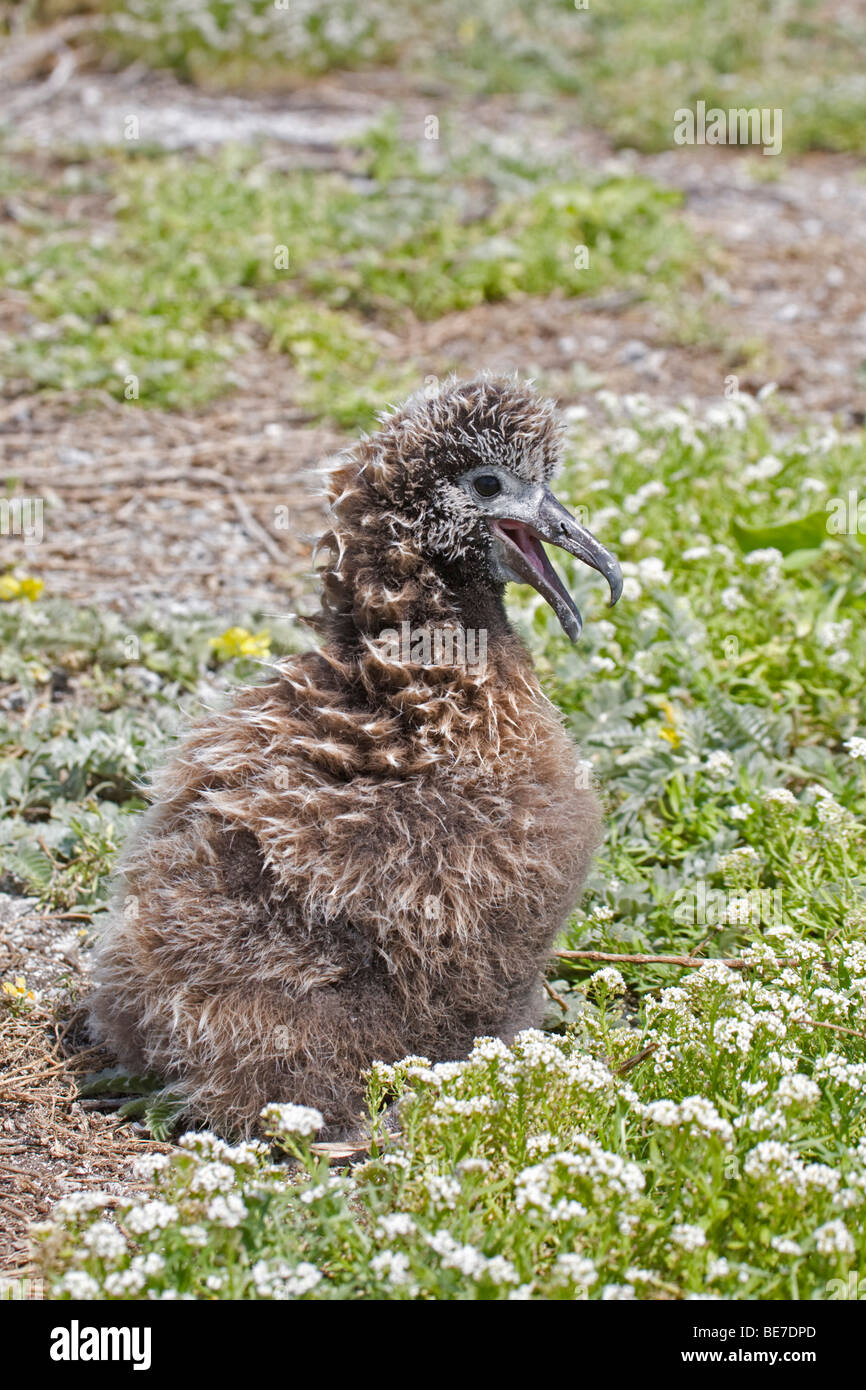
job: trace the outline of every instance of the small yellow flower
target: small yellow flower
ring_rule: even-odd
[[[42,580],[27,576],[18,578],[10,574],[5,574],[0,579],[0,600],[9,601],[17,598],[35,601],[43,592],[44,584]]]
[[[36,999],[33,991],[27,989],[25,977],[20,976],[11,981],[3,981],[2,986],[2,991],[13,1003],[32,1002]]]
[[[228,629],[218,637],[210,639],[210,644],[218,661],[225,662],[240,657],[265,659],[270,653],[270,633],[266,628],[255,634],[244,628],[235,626]]]
[[[681,740],[680,735],[676,727],[675,712],[671,704],[664,700],[660,706],[665,716],[665,721],[659,730],[659,736],[668,742],[674,748],[679,747]]]

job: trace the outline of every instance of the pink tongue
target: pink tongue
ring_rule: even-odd
[[[518,547],[527,558],[539,574],[543,576],[545,572],[539,556],[539,544],[523,526],[517,523],[504,523],[503,528],[510,539],[516,543]]]

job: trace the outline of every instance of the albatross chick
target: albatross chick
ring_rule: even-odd
[[[545,598],[572,641],[580,635],[580,614],[543,550],[542,541],[565,549],[603,574],[615,601],[622,587],[618,563],[559,503],[547,486],[558,461],[562,435],[553,406],[522,384],[487,379],[448,385],[434,398],[415,397],[339,458],[330,475],[331,530],[326,538],[318,648],[277,662],[266,683],[242,689],[229,708],[196,724],[154,783],[153,802],[125,859],[118,905],[98,951],[91,1027],[129,1070],[157,1073],[186,1100],[190,1116],[229,1136],[251,1133],[266,1102],[291,1101],[320,1109],[332,1139],[358,1124],[365,1067],[414,1053],[436,1060],[461,1058],[480,1034],[508,1038],[542,1018],[541,976],[555,935],[574,905],[600,834],[600,808],[557,712],[540,689],[528,653],[507,622],[502,595],[507,582],[530,583]]]

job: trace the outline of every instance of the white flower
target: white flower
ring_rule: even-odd
[[[416,1223],[408,1213],[397,1212],[392,1214],[387,1214],[380,1217],[376,1230],[376,1236],[381,1239],[393,1239],[398,1236],[410,1236],[416,1229]]]
[[[754,1027],[751,1021],[743,1018],[728,1017],[717,1020],[713,1028],[713,1037],[723,1051],[739,1054],[745,1058],[750,1051],[754,1031]]]
[[[614,660],[608,657],[596,654],[589,658],[589,665],[591,670],[601,673],[612,673],[616,671],[616,664]]]
[[[846,617],[839,623],[823,623],[816,632],[817,644],[825,649],[840,646],[851,636],[852,620]]]
[[[190,1183],[190,1191],[198,1193],[210,1193],[220,1191],[229,1191],[235,1186],[235,1175],[233,1169],[226,1164],[219,1162],[201,1164],[193,1173]]]
[[[637,575],[641,582],[649,584],[667,584],[670,580],[670,574],[665,568],[662,561],[656,557],[645,557],[637,562]]]
[[[607,966],[595,972],[592,979],[594,985],[606,987],[607,992],[616,995],[623,994],[626,990],[626,985],[624,979],[619,970],[611,966]]]
[[[752,551],[744,557],[745,564],[751,566],[760,566],[764,569],[760,579],[764,590],[772,590],[777,588],[782,577],[784,557],[780,551],[772,546]]]
[[[370,1261],[370,1267],[374,1274],[385,1279],[396,1287],[408,1283],[410,1272],[410,1261],[405,1253],[386,1250],[373,1257]]]
[[[208,1218],[215,1223],[228,1228],[233,1228],[240,1225],[247,1213],[247,1208],[241,1197],[236,1194],[230,1194],[227,1196],[219,1195],[209,1203],[206,1210]]]
[[[853,660],[851,652],[846,648],[840,648],[829,655],[827,661],[831,669],[836,670],[844,670]]]
[[[734,763],[730,755],[725,750],[714,750],[707,757],[704,764],[704,768],[708,775],[716,777],[723,777],[728,775],[733,771]]]
[[[470,1060],[493,1061],[507,1060],[511,1058],[511,1052],[507,1045],[499,1038],[485,1037],[477,1037],[474,1042]]]
[[[135,1296],[145,1288],[145,1279],[140,1271],[131,1267],[125,1270],[108,1274],[104,1281],[103,1289],[108,1295],[120,1297]]]
[[[623,503],[623,510],[632,516],[640,512],[645,502],[654,497],[664,496],[668,490],[660,480],[652,480],[639,487],[635,493],[626,497]]]
[[[107,1206],[112,1200],[109,1194],[99,1191],[85,1191],[73,1194],[58,1201],[53,1208],[53,1215],[56,1220],[64,1222],[93,1210]]]
[[[168,1154],[157,1153],[144,1156],[136,1159],[131,1167],[136,1177],[146,1180],[150,1180],[159,1172],[164,1170],[171,1163]]]
[[[790,790],[786,788],[780,787],[778,788],[772,788],[764,792],[763,799],[766,804],[790,807],[796,807],[797,804],[796,799]]]
[[[740,476],[742,482],[747,484],[753,481],[762,481],[776,476],[784,466],[783,462],[770,453],[754,464],[747,466],[742,472]]]
[[[816,806],[816,812],[818,819],[821,823],[834,827],[838,827],[851,820],[850,813],[836,801],[832,794],[822,795]]]
[[[177,1206],[158,1200],[151,1200],[130,1208],[123,1217],[124,1223],[133,1234],[143,1234],[168,1227],[177,1221],[179,1214]]]
[[[251,1272],[256,1291],[260,1297],[284,1300],[303,1296],[317,1286],[322,1280],[322,1273],[317,1267],[308,1262],[301,1262],[294,1268],[282,1261],[271,1263],[261,1259],[253,1265]]]
[[[487,1266],[487,1275],[495,1284],[519,1284],[519,1273],[513,1264],[503,1256],[495,1256],[489,1259]]]
[[[93,1224],[84,1235],[84,1242],[96,1257],[109,1260],[114,1260],[125,1254],[127,1247],[126,1239],[117,1227],[107,1221],[101,1220]]]
[[[328,1191],[327,1187],[321,1184],[317,1184],[302,1191],[300,1195],[300,1201],[306,1205],[310,1205],[326,1196]]]
[[[396,1079],[396,1071],[393,1065],[387,1064],[380,1060],[374,1060],[370,1065],[368,1072],[371,1078],[378,1081],[384,1087],[392,1086]]]
[[[761,549],[756,549],[748,553],[745,557],[745,563],[751,566],[778,566],[783,563],[784,557],[781,551],[774,547],[768,547]]]
[[[428,1245],[439,1256],[444,1267],[454,1269],[468,1277],[477,1278],[486,1273],[487,1261],[483,1254],[474,1247],[467,1244],[459,1245],[447,1231],[440,1231],[426,1237]]]
[[[813,1106],[819,1101],[821,1096],[820,1087],[809,1077],[801,1073],[796,1073],[782,1078],[779,1084],[777,1095],[779,1102],[784,1106],[795,1104],[806,1106]]]
[[[574,1253],[563,1253],[557,1258],[554,1269],[560,1272],[571,1282],[583,1287],[587,1287],[598,1280],[598,1273],[595,1265],[591,1259]]]
[[[479,1173],[483,1174],[489,1172],[491,1168],[491,1164],[489,1160],[479,1157],[475,1157],[462,1160],[457,1164],[457,1171],[462,1174],[471,1173]],[[528,1146],[533,1141],[529,1140]]]
[[[687,1128],[694,1126],[697,1131],[709,1135],[718,1134],[724,1143],[729,1144],[733,1142],[733,1130],[730,1124],[720,1116],[714,1104],[704,1096],[691,1096],[678,1103],[667,1098],[635,1107],[651,1122],[664,1127]],[[696,974],[704,974],[705,967]],[[728,974],[727,967],[721,967]]]
[[[307,1138],[315,1133],[324,1125],[324,1118],[320,1111],[311,1107],[286,1103],[271,1103],[262,1109],[261,1118],[272,1127],[272,1131],[279,1136],[299,1135]]]
[[[740,846],[719,857],[717,867],[720,873],[725,875],[745,869],[750,870],[760,865],[760,859],[754,848],[750,846]]]
[[[823,1255],[844,1254],[854,1254],[856,1249],[855,1244],[845,1224],[840,1220],[835,1220],[827,1223],[817,1228],[814,1233],[817,1251]]]
[[[620,454],[636,452],[640,446],[640,436],[634,428],[626,426],[613,431],[610,437],[610,446],[612,451]]]
[[[623,546],[630,547],[639,543],[641,539],[641,531],[633,526],[624,530],[620,537],[620,542]]]
[[[671,1242],[686,1251],[691,1252],[703,1247],[706,1243],[706,1236],[703,1228],[695,1224],[681,1223],[673,1225],[670,1234]]]
[[[180,1228],[180,1235],[186,1242],[194,1246],[203,1247],[209,1243],[209,1235],[206,1227],[200,1224],[194,1224]]]
[[[720,602],[725,609],[730,612],[734,612],[743,606],[745,600],[740,589],[735,586],[728,586],[720,592]]]
[[[851,758],[857,760],[862,759],[866,759],[866,738],[862,737],[853,737],[845,742],[844,746]]]
[[[852,623],[849,618],[838,622],[825,622],[818,627],[816,635],[819,645],[826,649],[834,649],[840,647],[850,635],[852,630]]]
[[[72,1300],[90,1300],[99,1298],[100,1290],[97,1281],[89,1275],[80,1271],[73,1271],[63,1276],[56,1287],[58,1291],[69,1295]]]

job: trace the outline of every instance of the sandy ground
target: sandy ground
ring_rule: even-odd
[[[557,298],[485,306],[412,327],[394,351],[417,360],[422,373],[487,368],[540,372],[565,403],[580,401],[582,388],[649,392],[661,400],[718,399],[731,372],[746,391],[777,381],[781,404],[857,424],[866,417],[866,183],[863,164],[822,154],[770,169],[771,160],[724,150],[677,150],[650,158],[611,150],[602,136],[578,128],[560,105],[518,112],[505,100],[487,100],[449,114],[494,139],[519,141],[524,154],[565,150],[578,168],[643,171],[684,192],[686,216],[709,250],[701,284],[684,293],[677,312],[612,293],[592,301]],[[343,443],[339,434],[306,419],[291,372],[276,360],[252,356],[239,364],[237,393],[198,413],[146,411],[101,398],[21,395],[0,400],[0,463],[25,489],[49,498],[49,525],[34,561],[54,592],[79,601],[133,609],[147,602],[231,613],[252,605],[284,613],[304,586],[312,540],[323,520],[315,466]],[[6,1018],[0,1093],[0,1271],[21,1271],[27,1260],[26,1226],[65,1191],[91,1185],[119,1188],[129,1180],[129,1159],[149,1142],[139,1127],[122,1126],[92,1103],[75,1101],[75,1075],[107,1063],[98,1053],[75,1057],[81,1044],[69,1006],[86,988],[86,954],[79,951],[76,921],[41,915],[25,900],[0,895],[0,976],[25,975],[42,1002],[27,1015]],[[147,138],[174,148],[209,148],[229,140],[262,139],[284,167],[339,164],[341,142],[397,106],[407,138],[414,138],[436,99],[405,92],[396,73],[323,81],[288,98],[209,97],[133,70],[118,76],[84,74],[55,65],[6,83],[0,96],[0,126],[12,146],[51,152],[61,130],[83,147],[116,141],[125,115],[138,113]],[[698,317],[712,330],[684,343],[681,323]],[[281,507],[289,507],[290,530],[275,522]]]

